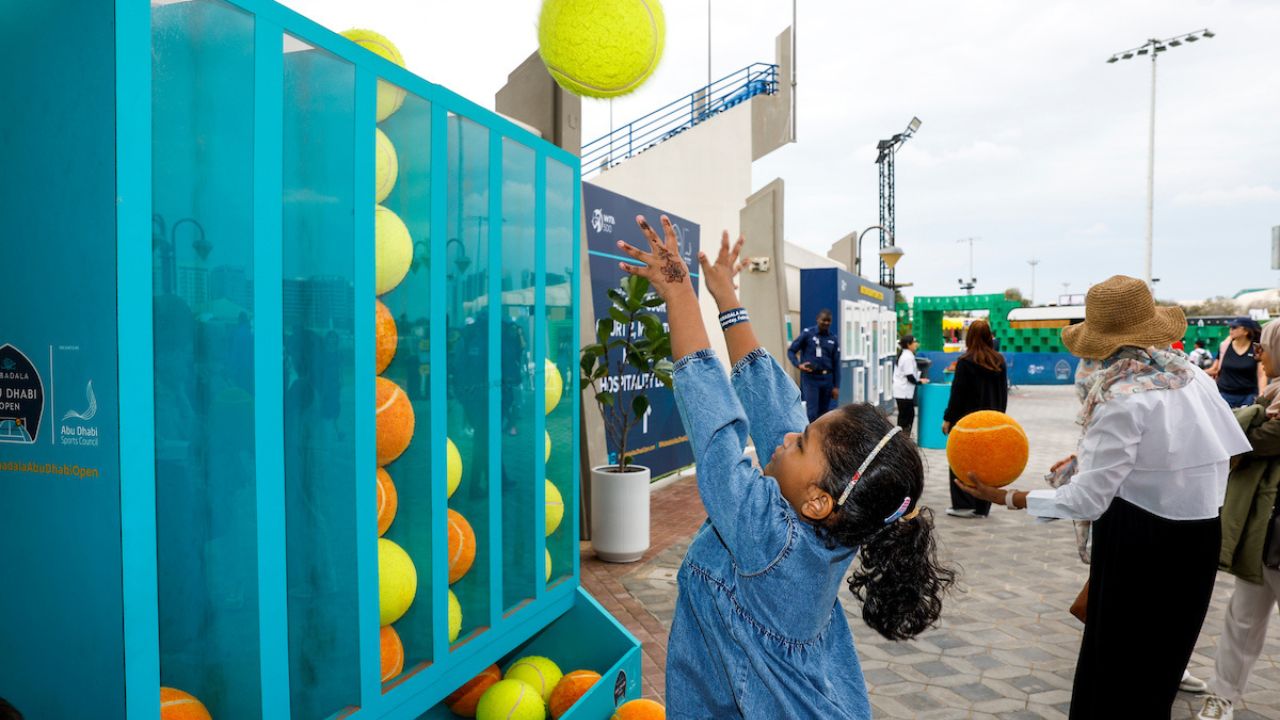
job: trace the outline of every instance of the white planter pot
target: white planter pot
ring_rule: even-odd
[[[639,560],[650,547],[650,468],[635,466],[628,472],[611,471],[616,467],[607,465],[593,468],[591,474],[591,542],[596,555],[607,562],[625,563]]]

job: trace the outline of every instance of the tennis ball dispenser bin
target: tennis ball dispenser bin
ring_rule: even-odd
[[[579,587],[579,513],[569,510],[547,534],[547,495],[578,507],[578,392],[547,392],[576,367],[580,174],[578,159],[495,114],[280,6],[264,0],[107,0],[91,2],[9,3],[9,26],[51,28],[61,41],[53,54],[31,33],[15,33],[2,51],[10,80],[0,85],[0,154],[11,182],[0,196],[0,262],[7,290],[0,348],[0,695],[32,719],[159,720],[161,697],[199,700],[215,720],[450,718],[442,700],[485,669],[532,653],[603,677],[563,718],[595,720],[640,692],[639,644]],[[379,86],[404,93],[395,111],[378,121]],[[466,522],[455,522],[465,560],[450,557],[450,510]]]

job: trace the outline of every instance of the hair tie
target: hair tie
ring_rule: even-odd
[[[911,503],[912,498],[910,496],[906,496],[896,511],[884,520],[884,524],[887,525],[891,524],[904,516]]]
[[[856,472],[854,473],[849,482],[837,501],[836,506],[841,507],[862,475],[879,453],[895,435],[901,431],[901,426],[894,426],[891,430],[886,433],[864,460]]]

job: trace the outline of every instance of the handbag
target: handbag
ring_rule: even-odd
[[[1081,622],[1085,624],[1087,615],[1087,606],[1089,586],[1089,582],[1087,579],[1084,586],[1070,606],[1069,610],[1070,614]]]

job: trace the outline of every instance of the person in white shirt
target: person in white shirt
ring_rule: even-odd
[[[1214,585],[1221,539],[1219,509],[1224,501],[1230,458],[1250,450],[1250,444],[1210,378],[1168,346],[1185,333],[1186,321],[1179,307],[1157,307],[1145,282],[1118,275],[1088,290],[1085,322],[1063,329],[1063,344],[1081,359],[1076,384],[1082,404],[1079,421],[1083,428],[1075,477],[1055,490],[1018,491],[989,487],[977,473],[959,486],[976,497],[1041,517],[1092,520],[1093,539],[1084,632],[1076,669],[1070,713],[1072,720],[1103,718],[1167,718],[1205,616]]]
[[[1189,362],[1197,367],[1204,369],[1211,367],[1214,361],[1212,354],[1206,349],[1204,340],[1196,340],[1194,344],[1194,348],[1188,356]]]
[[[921,378],[914,352],[919,348],[919,343],[910,333],[900,339],[900,353],[894,368],[892,388],[898,411],[898,423],[906,437],[910,437],[915,415],[915,389],[918,384],[927,383],[927,379]]]

